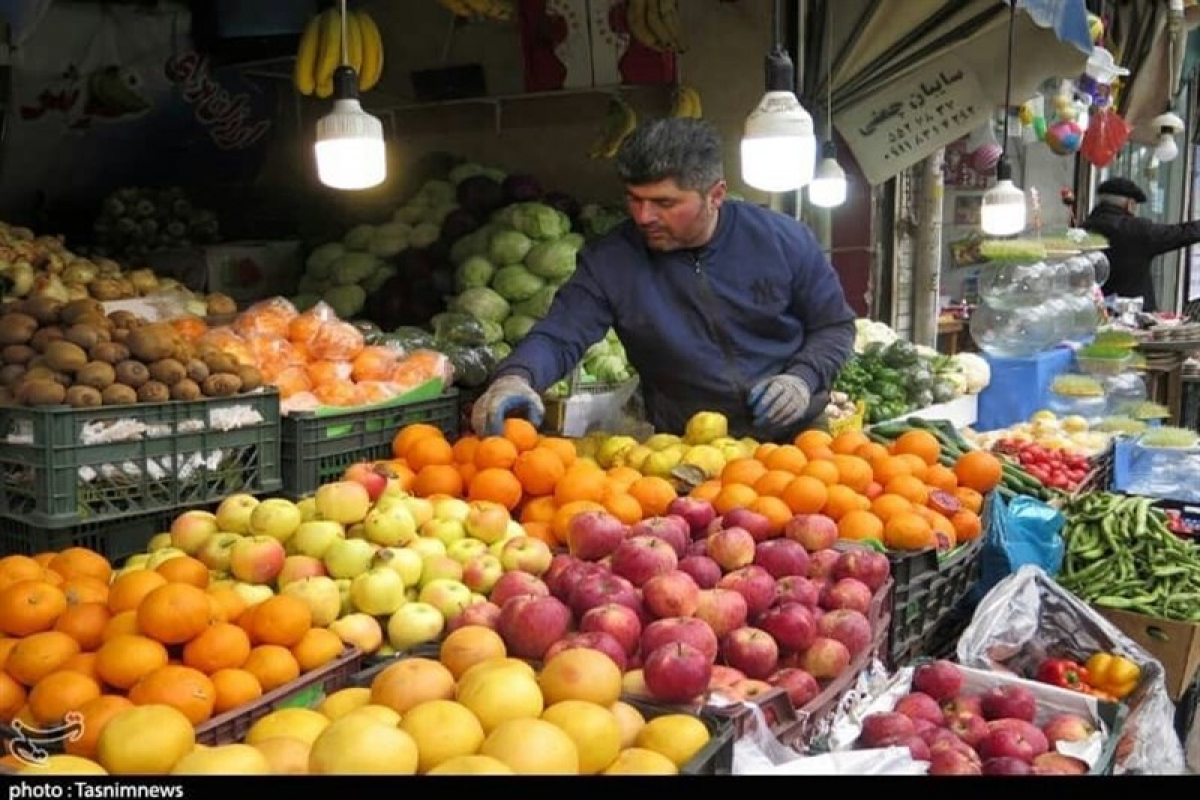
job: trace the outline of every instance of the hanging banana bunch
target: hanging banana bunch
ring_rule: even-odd
[[[678,0],[626,0],[626,20],[628,29],[632,37],[641,44],[657,52],[680,54],[686,52],[687,48],[682,31]]]
[[[511,21],[515,15],[514,6],[510,0],[438,0],[439,4],[458,17],[467,18],[479,18],[497,21]]]
[[[295,61],[293,78],[296,90],[303,95],[327,98],[333,94],[333,72],[341,63],[342,23],[340,11],[332,7],[310,19],[302,34]],[[380,32],[374,21],[365,10],[356,10],[348,13],[346,23],[346,38],[347,60],[358,76],[359,92],[369,91],[377,84],[382,73],[384,54]]]
[[[589,150],[589,156],[594,159],[611,159],[615,156],[621,144],[637,127],[638,118],[634,109],[618,95],[613,94],[609,101],[603,131]]]
[[[688,118],[701,118],[703,114],[703,108],[700,94],[695,88],[687,84],[679,84],[674,91],[670,113],[671,117]]]

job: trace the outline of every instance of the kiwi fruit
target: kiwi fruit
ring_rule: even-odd
[[[23,305],[23,312],[36,319],[40,324],[47,325],[58,323],[63,303],[57,300],[47,297],[28,298]]]
[[[107,333],[112,329],[112,325],[106,316],[93,314],[85,314],[78,318],[75,322],[67,326],[68,328],[80,325],[93,328],[101,338],[106,338]]]
[[[163,323],[155,323],[137,328],[132,330],[125,342],[133,356],[147,364],[174,356],[178,337],[173,328]]]
[[[241,387],[241,379],[237,374],[222,373],[210,375],[202,384],[202,391],[206,396],[215,397],[226,397],[236,394]]]
[[[0,385],[7,387],[15,386],[24,378],[27,373],[27,369],[25,365],[21,364],[8,364],[0,368]]]
[[[127,347],[122,344],[115,342],[99,342],[89,351],[89,355],[92,361],[100,361],[114,365],[130,358],[130,354]]]
[[[250,365],[239,365],[237,369],[237,374],[241,383],[239,391],[248,392],[257,389],[263,385],[263,376],[257,367]]]
[[[167,358],[155,362],[149,365],[149,373],[152,379],[168,386],[172,386],[187,377],[187,371],[183,364],[172,358]]]
[[[239,363],[234,357],[224,353],[218,352],[205,354],[204,361],[209,368],[210,374],[223,373],[236,373]]]
[[[93,298],[84,298],[67,302],[59,311],[59,317],[62,322],[69,326],[79,322],[83,317],[90,315],[102,317],[106,316],[103,306],[99,301]]]
[[[136,403],[138,399],[136,390],[126,385],[119,383],[114,383],[101,392],[103,405],[109,406],[116,405],[130,405]]]
[[[85,366],[89,361],[87,353],[84,348],[65,339],[52,342],[48,345],[44,353],[47,365],[56,371],[73,373]]]
[[[88,351],[101,341],[100,332],[94,327],[88,324],[82,323],[77,323],[66,330],[63,337],[68,341],[77,345],[84,350]]]
[[[127,340],[131,331],[129,328],[115,328],[112,332],[112,341],[124,344]]]
[[[143,320],[132,312],[125,310],[117,310],[108,314],[108,319],[114,328],[132,328],[140,326]]]
[[[196,358],[189,360],[186,366],[187,378],[198,384],[202,383],[210,374],[209,366],[202,360]]]
[[[99,406],[103,403],[101,392],[96,388],[89,386],[76,385],[67,389],[65,399],[66,403],[71,406],[77,408],[95,407]]]
[[[173,384],[170,388],[170,396],[172,400],[183,401],[191,401],[201,399],[202,395],[201,389],[197,382],[189,378],[185,378]]]
[[[132,359],[128,359],[117,364],[115,370],[116,381],[132,388],[137,389],[150,380],[149,371],[143,363]]]
[[[206,296],[206,311],[207,315],[212,316],[231,315],[237,313],[237,305],[235,301],[227,295],[219,293],[213,293]]]
[[[19,344],[24,344],[30,341],[38,329],[38,321],[32,316],[22,313],[6,313],[0,320],[0,345]]]
[[[62,372],[56,372],[51,373],[51,379],[59,383],[65,387],[69,387],[75,383],[74,376],[75,375]]]
[[[116,373],[114,368],[111,364],[101,361],[92,361],[76,373],[75,384],[94,388],[98,390],[104,390],[116,380]]]
[[[16,390],[16,398],[20,403],[31,406],[61,405],[66,397],[66,388],[61,384],[50,380],[37,379],[23,381]]]
[[[23,365],[28,363],[38,353],[31,347],[24,344],[6,345],[0,353],[0,358],[5,364],[14,365]]]
[[[54,341],[60,340],[64,338],[63,330],[58,325],[47,326],[49,327],[40,328],[28,342],[37,352],[44,352],[48,344]]]
[[[154,403],[167,402],[170,398],[170,392],[168,387],[164,384],[155,380],[149,380],[141,385],[137,391],[137,397],[139,402],[148,403]]]
[[[25,380],[55,380],[55,372],[44,365],[36,365],[32,364],[27,365],[27,370],[25,376]]]

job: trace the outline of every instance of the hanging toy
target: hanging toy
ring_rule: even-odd
[[[1047,127],[1045,116],[1045,98],[1039,93],[1021,105],[1018,110],[1018,118],[1022,127],[1022,139],[1027,143],[1032,143],[1044,140]]]
[[[971,159],[971,165],[974,170],[982,174],[988,174],[994,171],[1002,153],[1002,149],[995,136],[993,124],[993,120],[990,118],[968,136],[967,149]]]
[[[1098,15],[1091,13],[1087,13],[1087,19],[1089,35],[1092,43],[1098,45],[1101,41],[1106,31],[1106,26],[1103,19]]]
[[[1076,154],[1082,145],[1084,133],[1084,129],[1078,122],[1079,115],[1074,98],[1070,92],[1068,86],[1064,84],[1055,98],[1055,117],[1046,130],[1044,140],[1051,151],[1060,156],[1068,156]]]
[[[1100,108],[1108,107],[1112,98],[1112,85],[1118,78],[1130,75],[1129,69],[1117,65],[1111,53],[1103,47],[1094,47],[1085,65],[1084,72],[1076,81],[1076,88],[1089,105]]]

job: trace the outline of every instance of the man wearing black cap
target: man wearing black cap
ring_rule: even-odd
[[[1143,311],[1158,311],[1150,269],[1154,257],[1200,241],[1200,220],[1169,224],[1161,224],[1136,216],[1136,204],[1146,202],[1146,195],[1137,184],[1127,178],[1113,178],[1103,182],[1097,187],[1098,203],[1082,226],[1087,230],[1102,235],[1108,240],[1109,246],[1105,251],[1110,265],[1110,274],[1102,289],[1105,296],[1143,297]]]

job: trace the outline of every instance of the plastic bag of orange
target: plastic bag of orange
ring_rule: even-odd
[[[322,323],[307,343],[309,357],[314,360],[351,361],[362,351],[365,345],[363,334],[359,329],[347,322],[335,320]]]
[[[232,324],[234,331],[245,337],[258,334],[284,339],[288,339],[290,323],[298,314],[293,304],[284,297],[274,297],[255,304],[238,315]]]
[[[331,306],[322,301],[297,316],[289,323],[288,338],[294,343],[301,343],[307,345],[313,338],[323,324],[339,320],[337,315]]]

